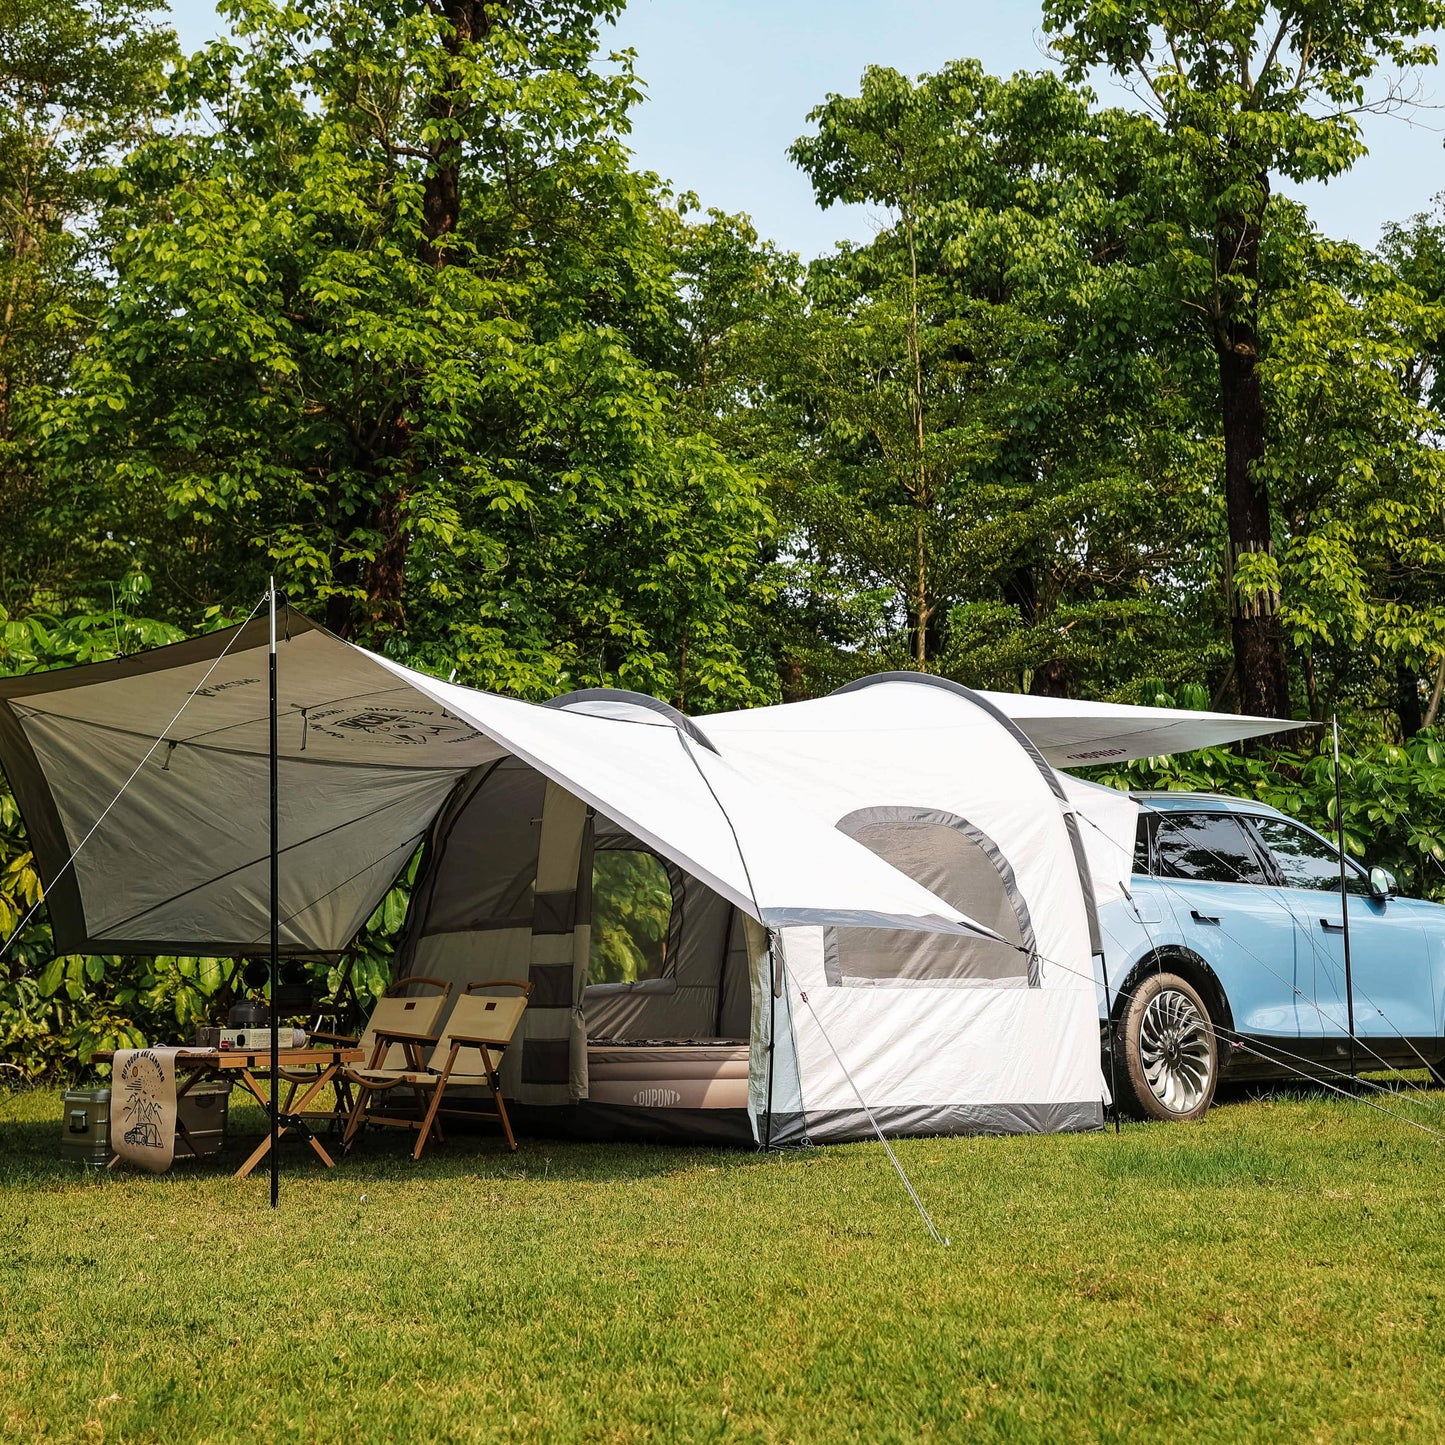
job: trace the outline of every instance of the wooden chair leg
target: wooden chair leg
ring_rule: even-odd
[[[419,1161],[436,1120],[439,1107],[460,1046],[454,1043],[442,1074],[433,1086],[430,1103],[419,1129],[419,1137],[413,1152],[413,1161]]]
[[[365,1119],[365,1108],[368,1092],[363,1085],[357,1084],[355,1091],[355,1099],[349,1112],[342,1140],[342,1151],[348,1150]]]
[[[509,1148],[514,1153],[517,1149],[517,1143],[511,1127],[502,1096],[499,1079],[488,1050],[482,1048],[482,1055],[488,1081]]]

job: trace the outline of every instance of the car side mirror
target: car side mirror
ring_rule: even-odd
[[[1377,866],[1370,869],[1369,876],[1370,895],[1381,902],[1397,895],[1398,887],[1394,876],[1388,869]]]

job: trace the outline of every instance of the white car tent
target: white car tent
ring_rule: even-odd
[[[1163,725],[1217,742],[1287,723],[1064,703],[1028,716],[1037,700],[984,695],[912,674],[867,680],[822,700],[692,720],[650,697],[594,690],[537,706],[438,681],[346,643],[292,612],[279,652],[280,950],[301,958],[339,955],[421,843],[426,847],[397,970],[459,980],[527,976],[535,989],[503,1086],[527,1119],[597,1134],[727,1137],[775,1142],[861,1138],[868,1112],[893,1132],[1094,1128],[1104,1101],[1092,976],[1093,857],[1115,873],[1132,846],[1132,813],[1111,799],[1097,807],[1049,766],[1050,749],[1110,748],[1155,750]],[[267,630],[255,622],[129,658],[0,681],[0,757],[33,841],[58,949],[70,952],[264,954],[269,930]],[[608,849],[655,857],[673,894],[664,965],[649,978],[600,984],[588,979],[595,865]]]

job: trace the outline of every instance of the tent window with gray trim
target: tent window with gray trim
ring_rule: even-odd
[[[961,816],[932,809],[877,807],[858,810],[839,821],[838,828],[949,903],[966,899],[971,915],[995,930],[1006,942],[977,937],[918,934],[902,937],[893,929],[829,929],[825,941],[825,973],[833,986],[871,986],[914,983],[945,984],[1036,984],[1034,932],[1027,908],[1007,859],[988,836]]]

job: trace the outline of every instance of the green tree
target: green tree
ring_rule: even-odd
[[[0,605],[13,609],[83,586],[95,570],[124,571],[113,545],[100,560],[81,543],[95,532],[82,520],[95,496],[90,473],[45,468],[37,452],[36,398],[62,382],[104,296],[101,247],[105,224],[98,181],[102,169],[142,134],[158,100],[163,68],[175,48],[171,32],[150,19],[147,6],[120,0],[0,0],[0,535]]]
[[[115,288],[50,422],[59,453],[104,458],[125,493],[144,498],[158,587],[177,616],[230,597],[273,566],[337,630],[488,686],[532,694],[589,682],[618,682],[680,699],[753,695],[740,635],[767,513],[756,482],[681,412],[665,374],[643,358],[672,323],[673,279],[656,181],[632,171],[623,141],[636,87],[627,59],[597,65],[598,28],[618,7],[610,0],[539,4],[234,0],[225,10],[235,32],[182,65],[171,84],[173,125],[133,153],[116,179]]]
[[[1380,731],[1407,737],[1424,726],[1421,676],[1445,651],[1445,598],[1439,580],[1445,560],[1445,455],[1438,447],[1440,417],[1428,402],[1429,359],[1445,335],[1445,310],[1403,279],[1399,268],[1352,245],[1325,242],[1298,213],[1292,233],[1283,224],[1290,211],[1278,208],[1268,249],[1289,251],[1290,287],[1271,289],[1261,313],[1261,333],[1270,339],[1258,371],[1270,407],[1269,447],[1254,469],[1273,499],[1279,538],[1280,619],[1301,666],[1310,715],[1318,720],[1346,704],[1381,715]]]
[[[1431,0],[1393,0],[1366,6],[1339,0],[1215,0],[1044,0],[1044,27],[1075,78],[1099,65],[1137,85],[1154,133],[1150,215],[1134,236],[1134,255],[1154,267],[1157,292],[1174,299],[1216,358],[1228,536],[1225,565],[1239,696],[1245,711],[1286,716],[1291,707],[1280,610],[1280,578],[1269,487],[1270,402],[1263,380],[1268,275],[1264,256],[1277,178],[1323,181],[1344,172],[1365,152],[1356,116],[1366,103],[1366,87],[1381,66],[1434,62],[1434,47],[1421,38],[1445,18],[1445,8]]]
[[[808,280],[809,326],[796,330],[780,392],[792,391],[806,442],[788,496],[800,525],[799,556],[819,573],[847,576],[856,600],[872,599],[871,636],[851,638],[848,663],[942,670],[977,681],[1047,691],[1105,685],[1137,652],[1172,646],[1201,660],[1157,580],[1190,571],[1201,528],[1189,393],[1153,347],[1124,255],[1135,187],[1127,114],[1094,111],[1089,94],[1049,74],[988,77],[976,62],[959,62],[913,82],[891,70],[869,69],[855,97],[832,96],[812,114],[818,133],[793,147],[824,205],[843,200],[888,208],[893,221],[869,246],[847,247],[812,267]]]

